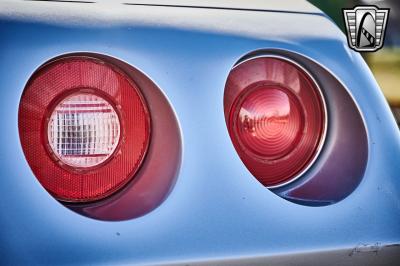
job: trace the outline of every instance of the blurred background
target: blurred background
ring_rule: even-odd
[[[371,69],[385,96],[388,101],[397,120],[398,125],[400,126],[400,0],[313,0],[308,0],[313,4],[322,10],[335,21],[345,34],[346,34],[342,10],[342,8],[352,8],[357,5],[374,5],[381,8],[390,8],[389,16],[383,48],[375,52],[361,53],[367,63]]]

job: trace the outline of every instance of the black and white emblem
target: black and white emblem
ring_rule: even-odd
[[[371,52],[380,49],[383,45],[388,16],[389,14],[389,9],[381,9],[374,6],[357,6],[352,9],[343,9],[343,13],[346,27],[349,46],[356,51],[363,52],[367,51]]]

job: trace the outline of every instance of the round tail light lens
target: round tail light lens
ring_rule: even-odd
[[[59,59],[44,65],[30,79],[22,96],[19,109],[19,129],[21,142],[24,153],[33,172],[42,185],[58,200],[70,202],[87,202],[102,199],[117,191],[133,179],[143,161],[150,142],[150,115],[146,104],[137,85],[119,68],[98,59],[81,56],[73,56]]]
[[[289,92],[277,86],[260,85],[246,94],[238,105],[237,113],[232,114],[236,117],[232,118],[234,125],[235,132],[242,149],[260,159],[276,160],[283,157],[292,151],[296,146],[301,137],[304,124],[304,120],[300,105],[295,97]]]
[[[234,68],[229,76],[225,90],[225,113],[230,135],[234,145],[241,159],[252,174],[264,185],[268,187],[278,187],[294,180],[307,170],[316,158],[321,148],[326,132],[326,110],[322,94],[316,83],[304,69],[287,59],[275,57],[260,57],[245,61]]]

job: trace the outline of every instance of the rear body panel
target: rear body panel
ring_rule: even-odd
[[[311,4],[305,1],[291,0],[280,1],[266,0],[253,0],[249,1],[231,0],[207,0],[203,1],[187,0],[176,0],[172,1],[168,0],[156,0],[146,1],[129,0],[122,2],[129,5],[143,6],[174,7],[187,7],[198,8],[217,9],[240,10],[265,11],[285,12],[306,13],[310,13],[321,14],[323,13]]]
[[[343,265],[362,264],[394,265],[394,260],[399,259],[400,229],[400,135],[390,110],[376,82],[361,56],[348,48],[345,37],[331,21],[321,14],[314,14],[218,9],[121,5],[72,3],[19,2],[0,4],[0,113],[3,120],[0,133],[1,213],[0,257],[3,264],[167,264],[171,263],[238,264],[290,263]],[[18,107],[21,95],[28,79],[37,68],[51,58],[73,52],[87,52],[103,54],[120,59],[141,70],[156,83],[166,96],[175,110],[182,133],[183,143],[182,163],[176,184],[168,197],[158,208],[139,218],[118,222],[105,222],[87,218],[64,207],[47,193],[31,172],[21,148],[18,133]],[[318,63],[339,79],[353,96],[363,116],[368,135],[368,164],[362,181],[353,193],[338,203],[323,207],[307,207],[286,201],[262,186],[245,168],[231,143],[224,119],[223,100],[225,81],[233,65],[244,55],[259,49],[278,49],[302,55]]]

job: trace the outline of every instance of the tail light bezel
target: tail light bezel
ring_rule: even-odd
[[[87,52],[77,52],[73,53],[61,54],[56,57],[37,62],[38,69],[31,73],[31,77],[39,70],[52,62],[65,58],[78,56],[91,58],[102,61],[115,67],[121,71],[136,85],[141,89],[141,95],[147,104],[148,112],[152,114],[150,123],[151,129],[148,147],[144,158],[134,177],[129,182],[114,193],[102,199],[88,202],[69,202],[56,199],[38,182],[37,183],[46,195],[59,202],[63,206],[82,216],[104,221],[120,221],[132,219],[142,216],[152,211],[164,202],[171,192],[177,180],[182,160],[182,143],[181,128],[175,111],[165,93],[146,73],[145,69],[141,69],[134,65],[134,60],[129,62],[119,58],[104,54]],[[35,178],[36,174],[32,172],[27,178]],[[22,140],[20,135],[21,152],[25,153],[23,149]],[[26,80],[25,87],[29,84],[30,78]],[[28,162],[25,166],[32,170]]]

